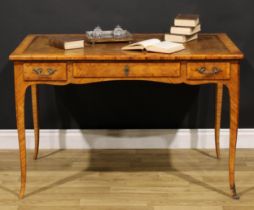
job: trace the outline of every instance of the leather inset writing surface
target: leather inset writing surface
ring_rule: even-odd
[[[47,36],[50,35],[32,35],[25,40],[10,57],[11,60],[67,60],[65,59],[72,60],[191,60],[204,59],[208,60],[217,59],[240,59],[244,56],[232,42],[226,34],[201,34],[198,39],[185,44],[186,49],[172,54],[152,53],[142,52],[138,51],[136,52],[122,51],[121,48],[127,43],[112,43],[91,45],[87,44],[84,49],[64,50],[50,46]],[[134,34],[134,42],[152,38],[164,39],[162,34]],[[77,37],[78,35],[67,35]],[[79,35],[81,38],[85,35]],[[57,36],[63,36],[62,34]]]

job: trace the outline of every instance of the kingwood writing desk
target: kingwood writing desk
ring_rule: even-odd
[[[226,34],[201,34],[199,39],[186,44],[186,49],[180,52],[172,54],[166,54],[139,52],[133,52],[121,51],[121,47],[126,44],[100,44],[92,46],[87,46],[83,49],[72,50],[66,51],[49,46],[47,36],[60,36],[58,35],[28,35],[10,56],[10,60],[14,61],[15,83],[16,116],[19,140],[21,171],[21,183],[20,198],[24,198],[26,181],[26,158],[24,102],[27,88],[31,85],[32,95],[32,102],[35,138],[35,151],[34,158],[37,158],[39,146],[39,133],[37,99],[37,85],[41,84],[54,85],[83,84],[116,80],[142,80],[174,84],[184,83],[190,85],[213,84],[217,86],[216,101],[215,128],[215,141],[217,158],[219,155],[219,134],[221,118],[221,112],[223,89],[223,85],[228,88],[230,99],[230,122],[229,167],[229,179],[230,187],[234,200],[240,197],[236,194],[235,181],[235,157],[237,137],[239,104],[239,62],[244,56]],[[135,41],[153,38],[162,38],[162,34],[136,34],[134,37]],[[70,36],[78,36],[82,37],[85,35],[67,35]]]

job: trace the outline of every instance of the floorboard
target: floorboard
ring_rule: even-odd
[[[18,200],[19,181],[20,177],[19,166],[19,155],[17,150],[0,150],[0,210],[74,210],[150,210],[232,210],[254,210],[254,150],[242,149],[237,150],[236,175],[237,190],[242,198],[238,201],[231,199],[228,183],[228,150],[222,150],[222,156],[220,160],[215,159],[215,150],[194,150],[73,150],[41,150],[37,161],[33,160],[33,152],[28,150],[28,173],[26,197],[22,200]]]

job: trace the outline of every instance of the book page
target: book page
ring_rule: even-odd
[[[175,43],[167,41],[165,41],[152,45],[150,45],[146,47],[147,51],[156,52],[167,53],[171,53],[179,51],[184,49],[185,48],[183,44]]]
[[[148,39],[150,40],[146,40],[134,43],[126,46],[121,49],[124,50],[142,50],[146,48],[148,46],[153,45],[161,42],[160,41],[159,39]]]
[[[161,42],[159,39],[147,39],[149,40],[140,41],[142,42],[137,42],[136,44],[144,46],[145,49],[147,46],[148,46],[157,44]]]
[[[165,41],[152,45],[162,49],[170,49],[181,46],[183,45],[181,44],[167,41]]]

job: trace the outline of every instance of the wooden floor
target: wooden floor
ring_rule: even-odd
[[[231,200],[228,184],[227,160],[228,150],[222,150],[222,160],[214,159],[214,150],[97,150],[93,151],[75,150],[41,151],[40,158],[36,161],[32,160],[32,151],[28,155],[28,176],[26,197],[22,200],[18,200],[19,180],[19,164],[18,151],[0,151],[0,210],[72,210],[169,210],[254,210],[254,150],[238,150],[236,166],[237,171],[236,176],[238,191],[241,197],[239,201]]]

